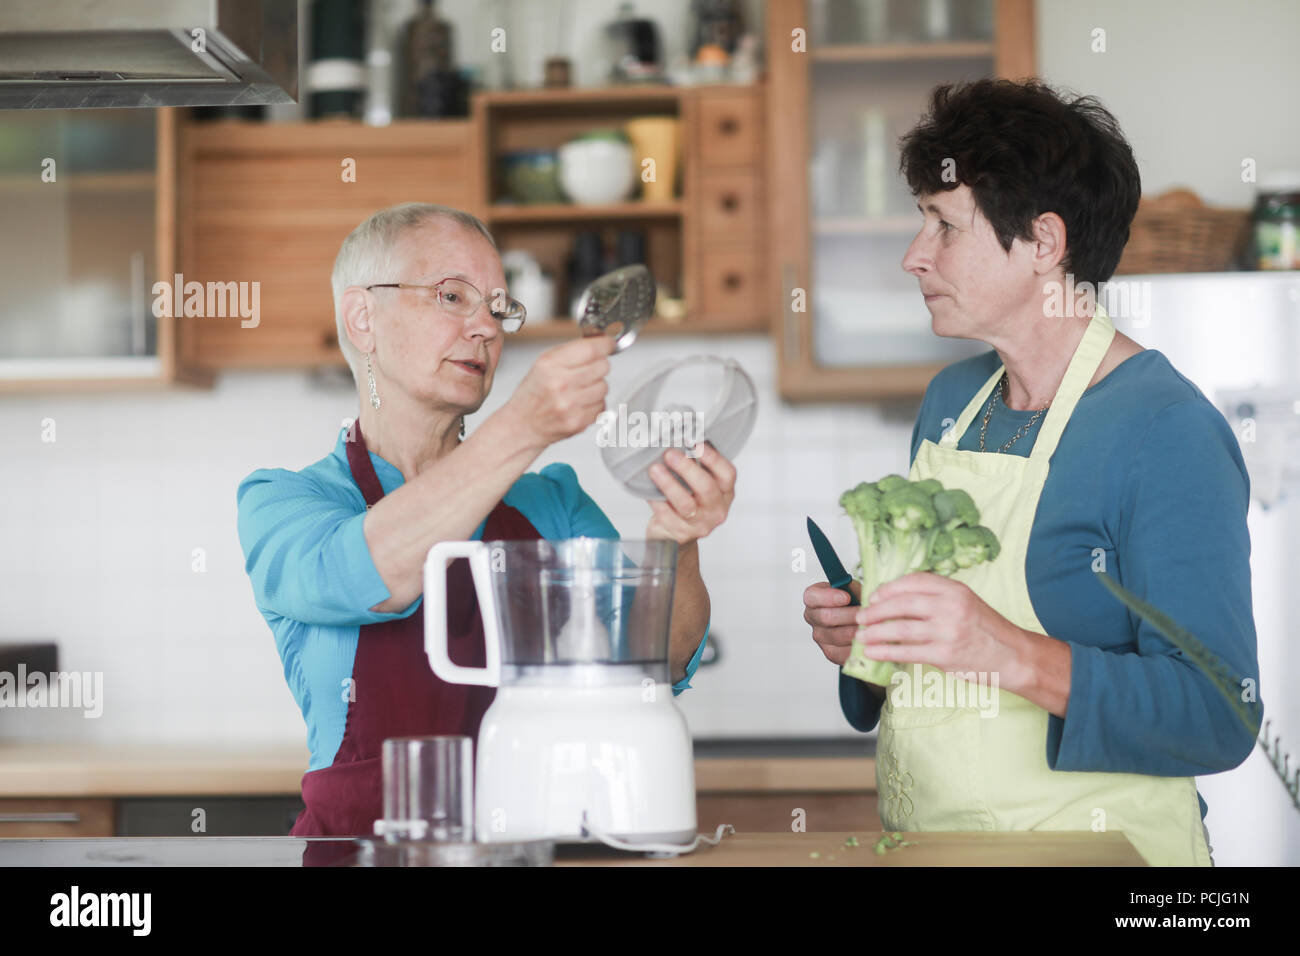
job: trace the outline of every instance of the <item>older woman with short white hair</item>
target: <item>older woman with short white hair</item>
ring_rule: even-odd
[[[602,336],[572,340],[542,353],[507,402],[466,437],[463,418],[481,407],[490,392],[506,335],[523,325],[525,309],[506,294],[502,265],[492,236],[476,217],[444,206],[409,203],[376,212],[345,239],[333,270],[333,285],[339,340],[357,383],[361,414],[352,429],[341,431],[331,455],[300,471],[261,469],[246,477],[238,489],[239,532],[256,601],[274,633],[287,680],[307,723],[311,762],[303,781],[304,809],[291,833],[303,836],[368,834],[381,812],[380,747],[386,737],[445,734],[474,735],[494,693],[491,688],[445,684],[433,674],[425,656],[420,607],[426,553],[439,540],[619,537],[567,464],[552,464],[533,474],[525,470],[550,444],[582,432],[604,411],[612,340]],[[697,542],[724,521],[733,498],[735,470],[727,460],[706,444],[695,459],[672,449],[651,474],[667,500],[654,502],[644,537],[676,540],[679,550],[669,656],[675,694],[688,687],[707,639],[710,599],[700,575]],[[452,656],[467,665],[483,664],[481,623],[466,569],[458,561],[450,570],[448,613]]]

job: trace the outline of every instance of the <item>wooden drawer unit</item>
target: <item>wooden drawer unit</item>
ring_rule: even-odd
[[[718,243],[753,245],[762,221],[757,173],[752,171],[722,172],[705,171],[700,175],[699,206],[701,240],[708,246]]]
[[[705,320],[743,328],[764,328],[767,324],[761,286],[765,225],[763,188],[762,119],[763,86],[747,87],[707,87],[696,90],[689,127],[695,134],[687,158],[688,197],[693,210],[690,259],[696,265],[691,310]]]
[[[699,160],[704,167],[730,166],[755,166],[760,162],[761,136],[761,117],[760,100],[752,87],[732,91],[723,89],[709,91],[700,96],[697,113],[695,134],[699,145]]]
[[[716,319],[731,319],[748,324],[752,323],[754,315],[760,310],[762,301],[760,255],[757,250],[746,248],[735,249],[706,247],[700,256],[701,310],[704,315]]]
[[[114,837],[114,802],[110,799],[15,798],[0,799],[0,839],[37,838],[99,837]]]

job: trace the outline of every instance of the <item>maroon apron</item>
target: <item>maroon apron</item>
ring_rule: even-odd
[[[386,738],[437,735],[468,735],[475,743],[482,718],[495,697],[495,687],[446,683],[433,673],[425,650],[424,613],[420,611],[401,619],[361,626],[352,673],[354,698],[349,702],[344,736],[331,766],[306,773],[301,784],[304,807],[289,835],[294,836],[373,836],[374,821],[382,816],[382,743]],[[467,559],[455,559],[448,568],[447,606],[449,657],[462,667],[485,665],[483,628]],[[487,518],[483,540],[536,540],[542,536],[519,511],[499,501]],[[358,424],[355,441],[345,443],[351,472],[369,508],[385,495],[375,472]]]

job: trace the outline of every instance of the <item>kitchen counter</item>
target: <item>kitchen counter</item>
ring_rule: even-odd
[[[305,747],[281,748],[252,747],[239,749],[158,744],[41,743],[0,743],[0,797],[100,797],[210,794],[271,795],[298,793],[310,757]]]
[[[298,793],[310,757],[305,747],[273,747],[225,748],[154,744],[39,743],[0,743],[0,797],[95,797],[193,795],[278,795]],[[696,788],[700,792],[759,791],[874,791],[874,741],[867,737],[822,739],[696,741]]]
[[[555,864],[563,866],[1144,866],[1145,862],[1121,832],[916,833],[903,836],[915,844],[879,854],[872,850],[880,832],[858,831],[856,847],[845,847],[849,833],[739,833],[724,837],[717,847],[708,846],[674,859],[651,859],[598,846],[562,846],[557,851]],[[174,838],[27,840],[0,840],[0,866],[254,866],[353,865],[356,855],[354,841],[335,839],[184,837]]]

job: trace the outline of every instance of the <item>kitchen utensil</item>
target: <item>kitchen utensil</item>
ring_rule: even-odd
[[[636,171],[632,147],[625,137],[616,131],[598,131],[571,141],[558,148],[559,167],[558,180],[565,194],[574,202],[581,205],[598,205],[618,202],[628,198],[636,182]]]
[[[481,724],[477,745],[475,831],[478,842],[514,842],[545,839],[576,843],[597,839],[687,847],[696,840],[693,746],[684,718],[673,701],[668,656],[677,551],[675,542],[581,539],[546,541],[442,541],[432,547],[425,564],[426,650],[433,670],[443,681],[499,688]],[[453,559],[467,557],[485,629],[485,667],[455,665],[447,655],[446,568]]]
[[[649,468],[659,460],[668,446],[688,450],[707,440],[724,456],[733,460],[747,441],[757,416],[757,392],[750,378],[734,360],[708,356],[694,356],[681,360],[669,360],[647,371],[618,403],[617,428],[606,427],[600,437],[602,459],[613,476],[638,498],[660,500],[664,497],[649,475]]]
[[[474,820],[473,808],[472,741],[468,736],[427,736],[385,739],[382,746],[383,818],[375,822],[375,833],[391,842],[411,839],[456,843],[472,840]]]
[[[807,520],[807,528],[814,550],[831,586],[841,590],[848,594],[850,598],[849,606],[858,606],[860,602],[849,587],[852,577],[842,564],[826,536],[810,517]]]
[[[615,354],[628,348],[635,340],[641,328],[653,315],[657,288],[649,269],[640,263],[619,268],[596,279],[584,291],[576,306],[575,315],[584,335],[612,334],[617,336]]]

